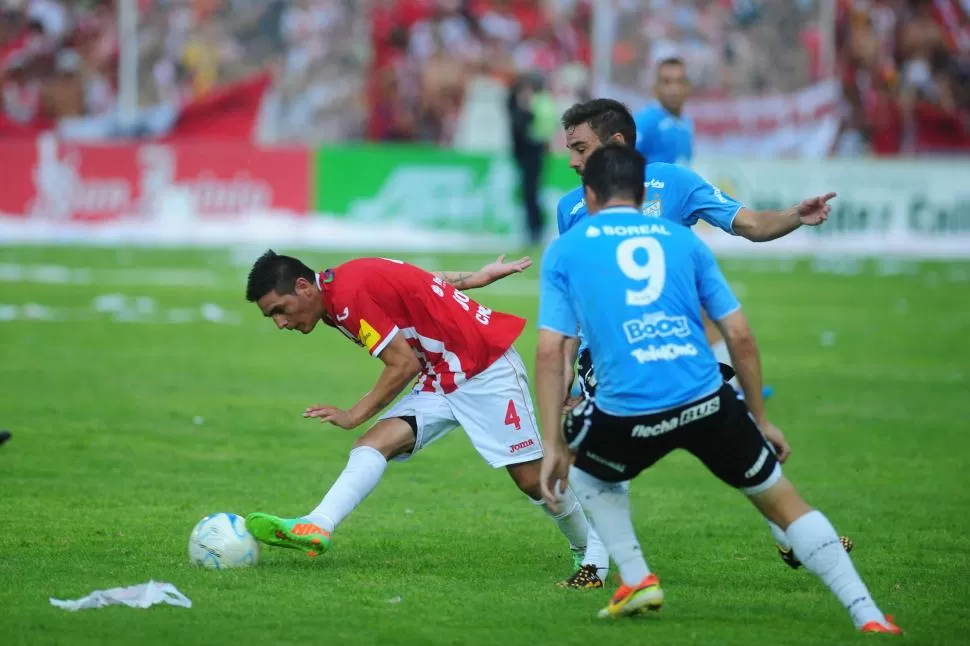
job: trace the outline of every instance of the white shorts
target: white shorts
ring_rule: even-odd
[[[538,427],[529,391],[527,372],[520,357],[514,348],[510,348],[488,368],[463,384],[451,394],[412,392],[406,395],[384,414],[379,419],[397,418],[412,416],[416,418],[417,435],[413,452],[394,458],[403,461],[460,425],[479,454],[494,468],[541,459],[543,454]]]

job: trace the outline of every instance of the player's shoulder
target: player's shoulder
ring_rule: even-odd
[[[559,212],[567,216],[573,216],[585,205],[584,196],[584,192],[581,186],[571,190],[561,197],[558,204]]]
[[[642,108],[633,115],[635,121],[638,125],[641,124],[654,123],[659,122],[665,113],[658,101],[653,101]]]
[[[682,165],[664,162],[653,162],[647,164],[645,174],[645,183],[648,187],[661,189],[666,188],[668,183],[681,185],[687,183],[692,183],[703,182],[703,179],[696,172],[689,168]]]

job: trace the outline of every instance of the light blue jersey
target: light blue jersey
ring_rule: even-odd
[[[683,165],[689,165],[693,157],[694,124],[692,120],[686,115],[678,117],[667,111],[660,103],[655,101],[633,116],[637,130],[636,149],[647,159],[648,163],[659,162]]]
[[[667,163],[647,163],[645,174],[645,195],[643,214],[663,218],[689,227],[702,220],[733,235],[733,222],[742,205],[711,184],[691,169]],[[561,198],[557,208],[557,219],[560,236],[588,216],[582,187],[578,187]]]
[[[541,265],[539,327],[574,338],[582,328],[597,375],[596,405],[610,415],[631,416],[660,411],[686,404],[716,391],[723,383],[719,365],[707,343],[701,313],[702,306],[713,320],[720,320],[740,307],[708,247],[685,226],[661,220],[646,219],[634,208],[613,208],[604,210],[554,241],[546,251]]]

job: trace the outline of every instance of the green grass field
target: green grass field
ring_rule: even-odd
[[[674,455],[643,475],[633,486],[635,522],[650,564],[663,580],[668,600],[662,613],[641,620],[605,623],[593,618],[613,589],[582,593],[553,587],[571,569],[566,545],[550,522],[519,494],[504,472],[490,470],[458,431],[406,464],[393,464],[378,490],[336,531],[333,552],[313,561],[296,552],[264,549],[259,567],[243,571],[203,571],[188,564],[186,547],[189,530],[206,513],[267,511],[294,516],[313,507],[342,468],[355,434],[301,419],[308,403],[352,404],[375,380],[381,363],[324,327],[309,337],[279,332],[242,298],[247,267],[229,252],[4,248],[0,250],[0,425],[15,435],[0,451],[0,643],[7,644],[359,644],[841,644],[881,638],[856,635],[843,608],[808,572],[788,570],[777,557],[767,528],[740,495],[722,486],[688,455]],[[856,543],[855,562],[884,611],[895,614],[909,644],[963,644],[970,641],[970,461],[970,340],[970,264],[825,265],[819,273],[806,261],[724,262],[759,337],[768,379],[778,391],[768,410],[794,446],[786,474]],[[193,608],[105,609],[69,613],[50,606],[48,597],[75,598],[97,589],[150,581],[170,581],[195,602]],[[536,271],[476,294],[488,306],[534,317]],[[486,257],[397,255],[436,268],[478,268]],[[517,346],[531,368],[535,337],[531,324]],[[315,252],[305,257],[322,266],[347,258]]]

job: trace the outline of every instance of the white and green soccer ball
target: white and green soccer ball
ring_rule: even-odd
[[[257,565],[259,557],[259,545],[246,529],[244,519],[236,514],[225,512],[220,512],[204,517],[194,528],[189,538],[188,551],[190,562],[208,568],[217,569],[247,567]]]

